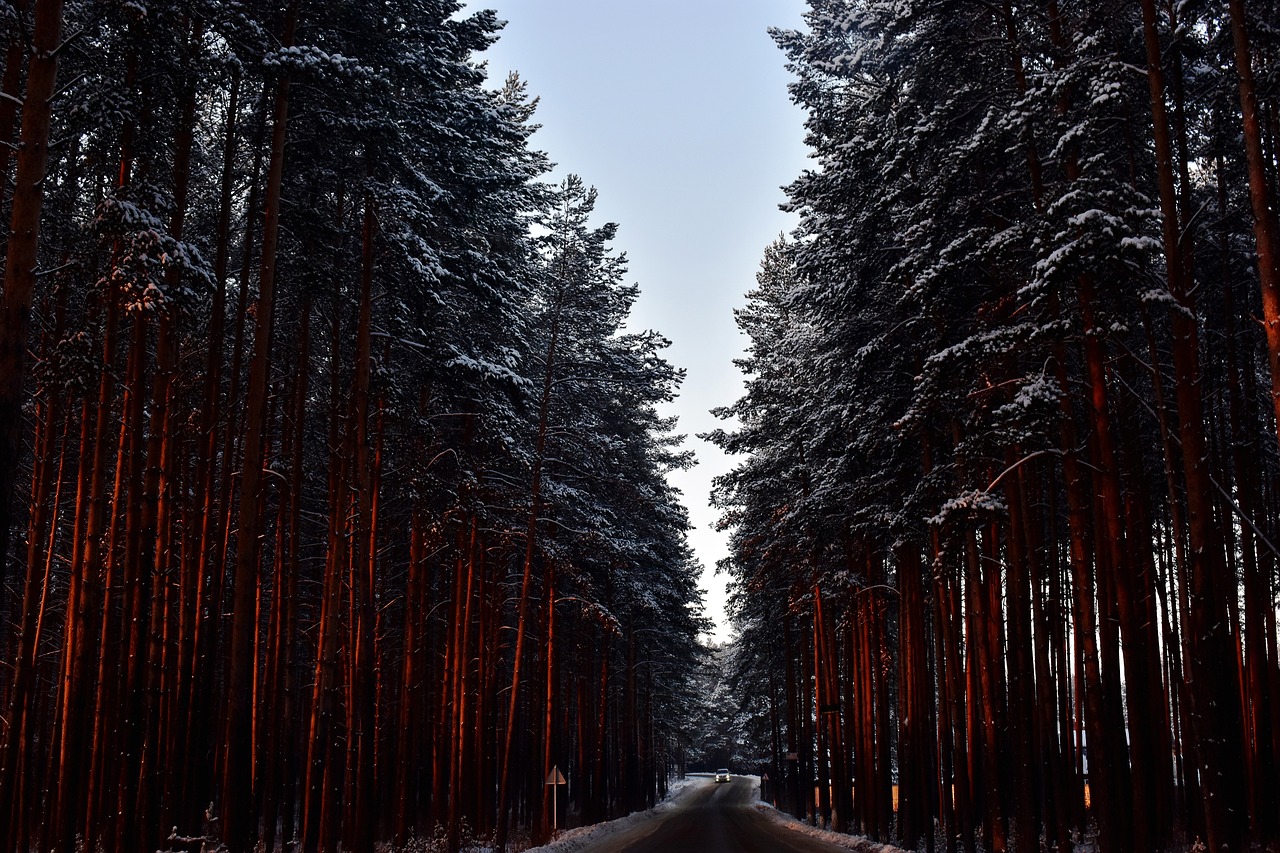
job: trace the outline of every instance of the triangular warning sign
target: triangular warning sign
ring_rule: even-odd
[[[544,784],[549,785],[562,785],[567,784],[567,780],[559,770],[558,766],[554,766],[551,772],[548,776]]]

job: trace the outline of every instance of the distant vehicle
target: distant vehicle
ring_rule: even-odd
[[[729,782],[731,778],[729,770],[726,768],[721,768],[716,771],[715,776],[715,782],[719,783],[722,782]]]

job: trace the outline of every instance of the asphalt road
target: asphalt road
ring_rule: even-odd
[[[731,782],[716,784],[709,779],[686,792],[680,799],[676,808],[658,814],[651,820],[584,848],[581,853],[849,853],[846,849],[835,846],[787,829],[753,808],[752,780],[736,776]]]

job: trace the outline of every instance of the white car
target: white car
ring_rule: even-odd
[[[731,778],[729,770],[726,768],[721,768],[716,771],[715,776],[715,782],[719,783],[722,782],[729,782]]]

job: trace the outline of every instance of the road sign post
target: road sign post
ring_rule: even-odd
[[[557,792],[559,786],[567,784],[567,780],[559,770],[557,765],[553,767],[544,784],[552,786],[553,790],[553,834],[557,831],[558,825],[558,801]]]

